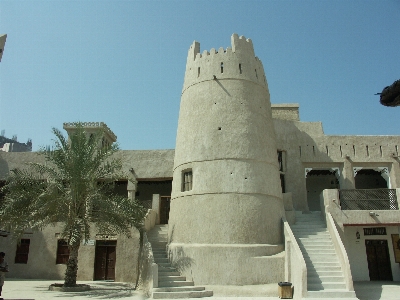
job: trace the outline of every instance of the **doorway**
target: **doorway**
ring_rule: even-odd
[[[169,196],[161,196],[160,210],[160,224],[168,224],[170,207],[170,203],[171,197]]]
[[[389,254],[388,244],[387,240],[365,240],[366,251],[369,271],[369,276],[371,281],[393,281],[390,259]]]
[[[334,169],[313,169],[307,173],[306,180],[307,198],[308,206],[310,211],[321,211],[320,200],[320,195],[324,189],[339,189],[338,171]]]
[[[115,279],[116,250],[116,241],[96,241],[95,257],[94,280],[107,280],[114,281]]]

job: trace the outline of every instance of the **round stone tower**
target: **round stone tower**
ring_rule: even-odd
[[[200,55],[200,43],[194,42],[190,47],[187,60],[185,77],[181,100],[175,154],[171,203],[169,223],[169,252],[170,258],[182,273],[197,284],[256,284],[283,280],[282,231],[281,219],[284,213],[275,136],[271,113],[270,98],[266,79],[261,61],[255,56],[252,41],[234,34],[231,38],[232,48],[205,51]]]

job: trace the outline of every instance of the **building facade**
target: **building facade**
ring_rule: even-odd
[[[270,104],[267,82],[261,61],[255,56],[252,41],[233,34],[231,48],[200,52],[200,43],[194,42],[189,49],[183,89],[175,150],[122,150],[115,154],[122,159],[124,171],[133,175],[134,179],[122,178],[118,184],[120,192],[137,198],[157,214],[156,224],[169,224],[169,259],[174,262],[184,261],[189,262],[182,271],[183,275],[199,284],[245,285],[277,282],[292,278],[288,275],[287,240],[282,224],[286,219],[290,226],[295,225],[297,213],[319,212],[324,219],[332,217],[351,270],[350,280],[400,280],[400,248],[399,237],[400,215],[398,204],[400,181],[399,151],[400,136],[332,136],[324,134],[321,122],[304,122],[300,121],[299,104]],[[22,255],[20,247],[6,238],[0,238],[0,249],[8,253],[11,277],[45,278],[44,268],[52,278],[62,277],[64,267],[58,259],[58,247],[62,244],[57,237],[57,228],[49,228],[39,233],[27,233],[25,247],[29,252]],[[96,232],[81,252],[78,280],[96,279],[96,255],[97,248],[115,247],[115,280],[132,281],[136,277],[138,237],[128,240],[119,237],[107,238]],[[25,162],[43,160],[37,153],[12,153],[0,152],[0,178],[3,185],[10,169],[23,168]],[[128,268],[122,262],[132,262]],[[44,266],[36,263],[46,261]]]

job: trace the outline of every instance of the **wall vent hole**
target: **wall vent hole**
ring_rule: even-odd
[[[221,130],[221,127],[218,127],[218,130]]]

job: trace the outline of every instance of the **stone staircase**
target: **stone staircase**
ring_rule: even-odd
[[[158,287],[153,289],[153,299],[167,299],[190,298],[197,298],[213,296],[213,291],[205,290],[205,287],[195,286],[193,281],[186,281],[186,277],[180,275],[179,271],[170,264],[166,250],[168,231],[168,225],[156,225],[148,234],[148,239],[152,246],[153,253],[155,262],[158,266]]]
[[[321,212],[307,212],[309,213],[296,212],[296,224],[291,226],[293,232],[301,250],[307,266],[307,286],[308,294],[307,298],[330,299],[357,299],[354,291],[349,291],[346,287],[343,273],[338,259],[329,233],[324,222],[322,221]]]

